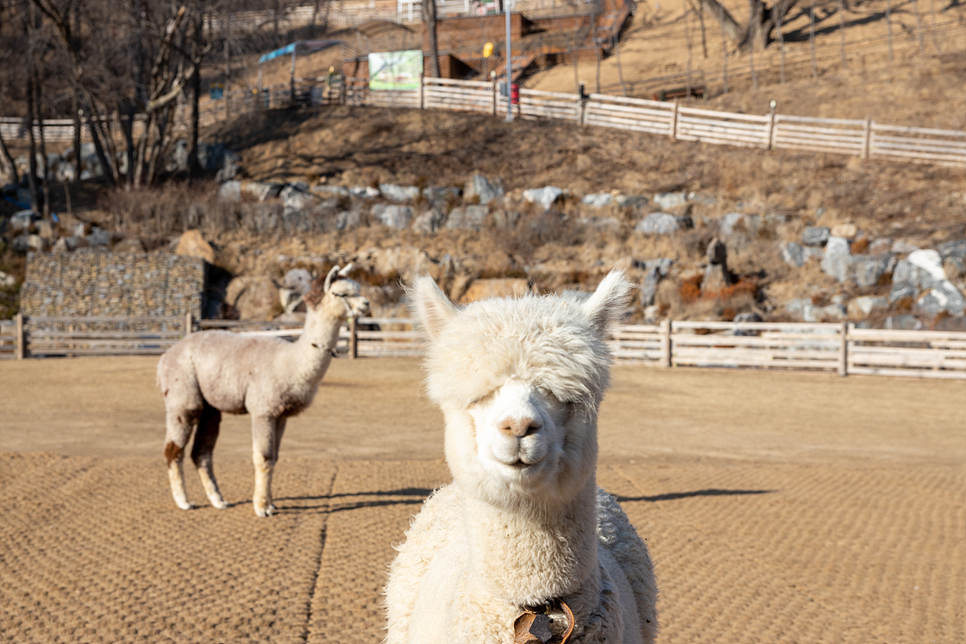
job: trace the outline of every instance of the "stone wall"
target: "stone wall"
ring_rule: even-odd
[[[21,292],[21,312],[27,316],[177,316],[190,312],[197,319],[201,317],[206,273],[205,263],[201,259],[162,253],[130,254],[103,252],[86,252],[54,255],[32,253],[28,255],[25,280]]]

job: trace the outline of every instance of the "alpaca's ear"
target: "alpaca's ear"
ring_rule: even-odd
[[[328,293],[330,289],[332,281],[338,273],[341,268],[337,265],[330,270],[325,279],[323,289],[323,293]]]
[[[592,296],[581,305],[581,309],[601,335],[605,333],[609,325],[619,319],[627,309],[633,286],[620,270],[613,270],[606,276]]]
[[[353,269],[354,265],[350,261],[350,263],[337,272],[340,277],[347,277]]]
[[[419,322],[431,339],[435,339],[441,331],[457,313],[458,309],[445,295],[439,288],[433,279],[427,276],[417,278],[411,290],[411,299],[416,316]]]

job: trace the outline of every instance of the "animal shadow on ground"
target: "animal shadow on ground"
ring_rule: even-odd
[[[298,512],[321,510],[331,513],[366,508],[399,505],[414,505],[423,503],[434,490],[421,488],[404,488],[400,490],[360,492],[351,492],[328,495],[288,497],[277,499],[277,501],[322,501],[326,500],[333,501],[340,498],[353,497],[412,497],[404,499],[387,498],[383,500],[376,500],[360,501],[342,504],[335,503],[314,505],[286,506],[279,506],[284,510]]]
[[[617,496],[615,497],[618,502],[634,502],[638,501],[651,502],[667,501],[698,497],[713,496],[726,496],[749,495],[765,494],[774,493],[774,490],[736,490],[706,489],[687,492],[670,493],[652,496],[638,496],[634,497],[626,496]]]

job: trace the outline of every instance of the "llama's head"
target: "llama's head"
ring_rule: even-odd
[[[357,282],[347,277],[353,267],[351,263],[340,270],[340,266],[334,266],[324,278],[320,276],[312,284],[304,299],[309,310],[316,312],[324,312],[335,318],[348,318],[365,315],[369,310],[369,303],[367,299],[361,296],[361,287]]]
[[[428,396],[443,410],[446,421],[446,456],[455,481],[467,493],[497,504],[535,503],[543,505],[567,502],[586,484],[596,465],[597,446],[596,421],[598,406],[609,383],[610,354],[604,340],[608,325],[623,312],[632,287],[620,271],[610,273],[591,297],[583,302],[554,296],[526,296],[515,299],[482,300],[460,308],[451,303],[428,276],[418,279],[412,291],[416,315],[431,339],[426,362]]]

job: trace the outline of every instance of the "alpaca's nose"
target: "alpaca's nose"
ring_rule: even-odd
[[[539,431],[543,425],[542,419],[529,417],[507,417],[499,423],[500,431],[508,435],[519,437],[524,437]]]

